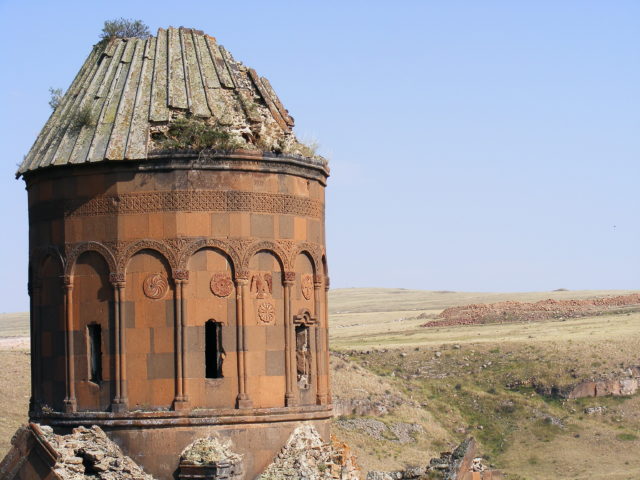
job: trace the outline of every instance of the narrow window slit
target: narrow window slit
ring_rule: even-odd
[[[298,388],[305,390],[310,387],[311,361],[311,357],[309,337],[309,328],[305,325],[296,325],[295,329],[296,343],[296,356],[297,378]]]
[[[223,378],[222,368],[224,357],[224,353],[222,345],[222,324],[209,319],[205,324],[205,376],[212,379]]]
[[[87,326],[88,342],[89,358],[90,382],[99,383],[102,381],[102,350],[101,346],[102,342],[102,338],[101,325],[97,324],[91,324]]]

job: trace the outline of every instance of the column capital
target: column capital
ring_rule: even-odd
[[[237,270],[235,273],[235,278],[236,282],[240,281],[241,280],[248,281],[250,274],[249,270]]]
[[[124,272],[111,272],[109,276],[109,280],[111,284],[115,287],[122,286],[124,286],[125,280],[125,276]]]
[[[296,278],[296,272],[294,271],[286,271],[284,272],[283,273],[283,284],[286,285],[291,285],[295,282]]]
[[[189,280],[189,271],[185,269],[177,269],[173,271],[173,279],[176,281],[185,281],[185,282]]]

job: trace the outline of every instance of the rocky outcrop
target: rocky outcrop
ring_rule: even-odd
[[[262,480],[320,480],[324,479],[355,480],[360,479],[360,472],[355,459],[347,445],[339,442],[333,436],[331,442],[325,443],[312,425],[304,424],[296,428],[283,448],[274,460],[258,478]]]
[[[523,380],[517,380],[506,384],[507,388],[517,388],[525,386],[533,387],[537,394],[546,396],[567,399],[575,399],[589,397],[616,396],[630,396],[636,394],[640,386],[640,366],[634,366],[623,369],[621,372],[615,372],[599,377],[583,380],[565,385],[558,385],[541,382],[534,378]]]
[[[378,420],[369,418],[355,418],[351,419],[339,419],[336,423],[345,430],[353,430],[361,432],[377,440],[387,439],[398,443],[405,444],[415,441],[416,435],[424,433],[424,429],[421,425],[416,423],[394,422],[388,425]]]
[[[431,479],[454,480],[499,480],[503,478],[499,471],[487,468],[483,463],[482,458],[477,456],[477,442],[470,436],[451,452],[442,453],[440,457],[431,459],[428,465],[408,467],[404,470],[387,472],[375,471],[369,471],[365,480],[422,480]]]

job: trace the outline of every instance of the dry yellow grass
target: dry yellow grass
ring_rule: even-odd
[[[428,399],[425,410],[431,414],[431,421],[452,438],[462,439],[454,430],[462,427],[479,438],[485,453],[493,452],[491,461],[517,480],[602,479],[640,479],[640,466],[636,453],[640,447],[640,395],[629,399],[600,398],[562,403],[542,398],[530,390],[515,392],[505,389],[506,379],[535,377],[546,382],[561,383],[576,381],[568,372],[580,379],[620,371],[621,365],[640,365],[640,313],[527,323],[430,328],[419,327],[425,321],[414,318],[422,312],[437,313],[448,306],[509,300],[534,301],[550,298],[560,299],[585,298],[632,293],[628,291],[555,292],[498,294],[446,293],[372,289],[351,289],[332,292],[331,340],[333,349],[346,352],[374,351],[379,353],[351,357],[398,391],[411,392],[417,398]],[[589,417],[582,412],[585,406],[603,405],[608,408],[606,415]],[[409,380],[420,366],[435,371],[435,376]],[[562,419],[564,428],[555,428],[541,421],[546,414]],[[502,405],[515,400],[516,411],[511,415],[501,411]],[[364,467],[378,468],[379,464],[371,461],[371,455],[364,455]],[[394,461],[412,463],[409,456]],[[491,368],[481,369],[480,364],[492,363]],[[484,423],[484,430],[476,430],[477,423]],[[363,447],[371,451],[376,446],[368,444]],[[441,350],[442,356],[436,359],[434,353]],[[438,372],[448,376],[437,380]],[[360,454],[360,444],[353,449]]]

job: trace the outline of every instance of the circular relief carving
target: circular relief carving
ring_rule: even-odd
[[[227,297],[232,293],[233,289],[233,283],[231,279],[227,274],[223,273],[217,273],[212,276],[210,287],[213,294],[219,297]]]
[[[267,324],[272,324],[275,320],[275,309],[274,305],[268,302],[264,302],[258,305],[258,317],[261,322]]]
[[[308,300],[311,299],[312,294],[313,290],[313,280],[312,275],[308,274],[304,274],[301,279],[301,288],[304,298]]]
[[[168,282],[165,276],[161,274],[157,273],[155,274],[151,274],[146,277],[143,283],[143,289],[144,293],[148,298],[155,299],[159,299],[163,298],[166,294],[168,289]]]

